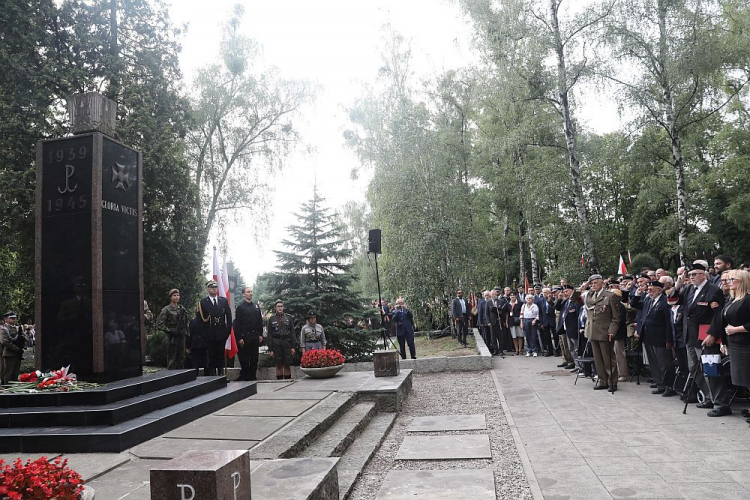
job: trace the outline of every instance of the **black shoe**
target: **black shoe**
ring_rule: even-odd
[[[665,392],[665,388],[663,387],[659,388],[660,387],[656,387],[658,388],[654,390],[650,392],[653,394],[664,394]]]
[[[573,363],[569,363],[564,367],[567,369],[572,369],[576,368],[575,364]]]
[[[650,388],[654,389],[658,388],[658,385],[654,383],[653,382],[650,386]]]
[[[727,406],[718,406],[718,407],[707,412],[707,416],[712,417],[716,417],[727,416],[732,414],[731,408]]]
[[[598,386],[598,385],[594,387],[594,390],[603,390],[608,389],[608,386],[604,385],[605,386]]]
[[[697,396],[690,396],[686,401],[687,403],[692,404],[698,403],[698,401]]]
[[[616,393],[617,387],[618,386],[610,386],[610,389],[609,387],[608,392],[614,393],[615,391]]]
[[[750,410],[745,409],[741,411],[741,415],[744,417],[750,417]]]
[[[697,404],[696,407],[700,409],[712,409],[714,408],[714,404],[712,402],[706,401],[705,402]]]
[[[557,367],[563,368],[568,366],[568,363],[567,362],[563,362],[563,363],[557,365]]]
[[[654,380],[652,378],[648,378],[647,382],[651,384],[652,383],[654,383]]]
[[[671,397],[677,395],[677,392],[673,389],[670,387],[668,387],[662,395],[662,397]]]

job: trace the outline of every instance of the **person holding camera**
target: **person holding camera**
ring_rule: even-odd
[[[406,307],[403,298],[396,299],[395,308],[391,314],[391,320],[396,326],[396,334],[399,345],[400,353],[402,359],[406,359],[406,344],[408,344],[411,359],[416,359],[416,349],[414,341],[414,327],[413,312]]]
[[[176,288],[170,290],[168,294],[170,303],[161,310],[156,321],[156,328],[166,333],[168,337],[167,358],[167,369],[180,369],[184,368],[186,345],[186,338],[188,334],[188,315],[186,309],[179,303],[180,299],[180,291]]]
[[[21,362],[25,345],[27,340],[22,330],[15,325],[17,317],[15,312],[10,311],[4,314],[4,322],[0,327],[0,348],[2,351],[2,367],[0,375],[2,385],[6,385],[12,381],[16,381],[19,375]]]

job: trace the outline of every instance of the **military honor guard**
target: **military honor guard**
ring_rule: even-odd
[[[205,339],[208,345],[208,375],[224,375],[224,348],[226,340],[229,336],[232,323],[232,315],[227,298],[218,295],[218,285],[216,281],[211,280],[206,283],[208,296],[203,298],[200,302],[196,314],[202,325]]]
[[[268,319],[267,326],[267,333],[269,352],[270,356],[275,360],[276,366],[276,377],[278,380],[285,379],[291,379],[291,364],[292,358],[295,354],[295,348],[294,321],[291,315],[284,313],[284,306],[283,301],[279,300],[275,302],[275,313]]]
[[[168,337],[167,348],[167,369],[183,369],[185,364],[186,340],[188,333],[188,314],[186,310],[180,303],[180,291],[177,289],[171,289],[168,293],[170,303],[162,309],[157,318],[156,323],[156,328],[166,333]]]
[[[16,381],[19,375],[22,357],[25,346],[27,340],[23,331],[16,324],[17,316],[15,312],[10,311],[4,314],[4,321],[0,328],[0,349],[2,352],[2,364],[0,370],[0,376],[2,385],[6,385],[12,381]]]

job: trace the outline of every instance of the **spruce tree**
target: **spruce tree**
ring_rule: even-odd
[[[258,281],[263,282],[264,296],[262,300],[270,309],[278,298],[284,302],[285,311],[294,317],[297,333],[305,322],[309,310],[316,311],[318,323],[324,327],[328,347],[338,349],[349,361],[360,361],[369,359],[374,347],[374,334],[361,325],[372,312],[363,307],[361,299],[352,290],[353,279],[348,262],[352,254],[342,238],[343,231],[315,187],[311,200],[303,204],[301,213],[295,214],[300,224],[288,226],[290,237],[281,242],[289,251],[276,251],[279,271],[261,276]]]

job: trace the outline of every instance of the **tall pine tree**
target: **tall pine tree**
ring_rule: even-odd
[[[361,326],[363,320],[368,316],[369,310],[364,308],[360,299],[352,290],[354,279],[350,271],[351,250],[346,247],[341,228],[328,208],[324,207],[324,200],[314,187],[312,199],[304,204],[300,213],[296,214],[300,224],[287,227],[291,237],[281,242],[289,251],[276,251],[279,271],[259,277],[265,291],[263,301],[271,307],[278,298],[285,302],[285,311],[294,317],[297,330],[304,324],[308,311],[313,310],[317,313],[317,320],[324,328],[329,347],[337,349],[350,361],[369,360],[373,349],[375,338],[371,331]]]

